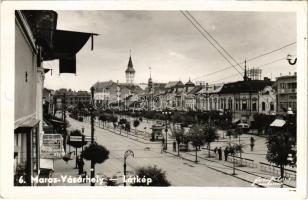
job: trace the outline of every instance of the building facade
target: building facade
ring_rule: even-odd
[[[296,112],[297,108],[296,104],[297,102],[297,75],[295,74],[293,75],[289,75],[285,76],[277,77],[275,85],[277,88],[277,112],[281,114],[286,112],[290,107],[293,112]]]
[[[38,57],[38,52],[33,35],[24,16],[21,11],[16,11],[15,16],[15,94],[15,115],[15,120],[14,124],[15,128],[14,133],[14,168],[15,182],[18,177],[23,176],[25,181],[24,185],[32,186],[31,177],[39,174],[39,143],[42,132],[42,88],[44,77],[44,70],[39,66],[37,61]],[[18,185],[18,181],[13,184]]]
[[[88,106],[91,102],[91,96],[89,92],[85,91],[75,91],[64,89],[60,89],[56,91],[55,90],[54,99],[56,110],[60,110],[62,109],[63,99],[65,96],[65,103],[67,108],[73,108],[77,106],[82,104],[82,106]]]

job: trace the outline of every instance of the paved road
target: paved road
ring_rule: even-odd
[[[129,157],[127,160],[127,167],[128,171],[133,171],[137,168],[143,166],[155,165],[167,172],[166,173],[167,178],[171,183],[172,186],[209,186],[232,187],[251,187],[251,184],[247,182],[212,169],[203,164],[196,164],[182,159],[166,153],[161,153],[161,144],[146,144],[135,141],[126,137],[115,134],[97,127],[95,129],[95,135],[98,143],[104,145],[110,152],[109,159],[102,164],[96,164],[96,174],[110,177],[123,174],[123,156],[125,151],[129,149],[134,150],[135,157]],[[85,127],[85,135],[90,136],[90,127],[89,123],[81,122],[68,118],[71,125],[70,129],[81,129],[81,127]],[[89,171],[89,162],[86,160],[85,170]],[[59,162],[63,162],[63,166],[57,168],[64,171],[65,165],[63,161],[57,161]]]

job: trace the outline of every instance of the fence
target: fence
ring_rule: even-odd
[[[232,163],[235,162],[235,164],[242,166],[250,167],[253,168],[257,168],[257,163],[254,162],[254,160],[246,158],[241,157],[243,158],[241,158],[237,156],[233,156],[229,155],[227,161]]]
[[[277,166],[261,162],[259,162],[261,170],[262,171],[264,171],[272,173],[279,175],[280,175],[280,168]],[[284,177],[286,177],[292,179],[296,179],[296,172],[295,170],[285,169],[284,170]]]

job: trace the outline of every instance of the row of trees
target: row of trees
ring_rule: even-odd
[[[194,124],[190,129],[188,133],[184,135],[184,129],[182,128],[177,128],[173,130],[173,133],[177,143],[178,148],[178,157],[179,155],[180,147],[180,143],[187,144],[190,142],[195,149],[195,161],[198,162],[198,158],[197,153],[201,146],[204,146],[206,143],[209,149],[208,154],[209,158],[210,156],[210,146],[212,142],[219,138],[216,129],[208,124]]]

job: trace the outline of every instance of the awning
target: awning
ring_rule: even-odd
[[[49,119],[49,121],[61,124],[65,123],[62,121],[52,119]]]
[[[270,127],[283,127],[286,123],[286,121],[282,119],[275,119],[270,125]]]
[[[75,32],[73,31],[56,30],[55,32],[54,30],[54,37],[53,44],[54,48],[49,52],[48,51],[44,52],[43,56],[43,60],[46,61],[50,60],[59,59],[60,61],[60,65],[59,72],[62,73],[76,73],[76,55],[80,50],[86,43],[91,36],[92,45],[91,45],[93,50],[93,35],[98,35],[94,33]]]
[[[74,31],[58,30],[56,29],[57,25],[57,14],[55,11],[49,10],[44,11],[40,10],[23,10],[22,12],[25,17],[30,25],[31,29],[37,44],[43,48],[42,55],[42,60],[45,61],[59,59],[60,61],[59,73],[76,73],[76,55],[85,44],[91,36],[91,48],[93,51],[94,41],[93,36],[98,34],[94,33],[78,32]]]
[[[36,125],[41,121],[37,119],[32,119],[28,121],[27,121],[20,125],[15,129],[15,132],[23,132],[27,131],[27,132],[35,127],[36,127]]]
[[[40,168],[43,169],[53,170],[54,169],[54,165],[53,161],[54,163],[53,159],[40,159]]]
[[[234,124],[240,121],[240,119],[238,118],[235,119],[231,122]]]

